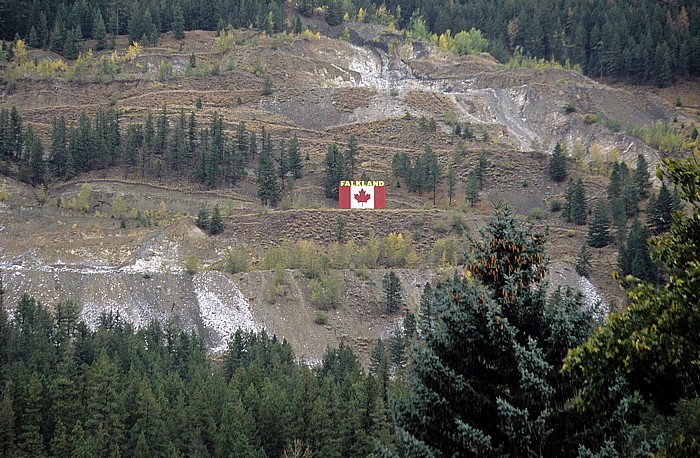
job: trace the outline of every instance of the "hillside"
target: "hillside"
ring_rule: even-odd
[[[653,93],[606,86],[567,69],[504,68],[487,54],[457,57],[427,43],[407,41],[380,28],[352,25],[352,43],[308,34],[302,36],[272,35],[246,29],[233,32],[231,50],[214,51],[215,32],[189,31],[182,42],[164,34],[157,47],[146,47],[132,63],[124,61],[111,82],[94,69],[81,77],[41,78],[31,75],[4,86],[0,109],[16,107],[26,125],[31,124],[48,151],[53,118],[64,115],[69,125],[77,124],[82,110],[94,119],[101,108],[119,110],[121,130],[165,109],[171,128],[181,109],[194,113],[198,126],[207,126],[215,113],[223,117],[223,132],[233,140],[242,121],[250,132],[268,132],[275,143],[297,136],[303,159],[303,177],[284,187],[282,203],[275,209],[259,205],[254,164],[236,184],[210,189],[183,173],[138,174],[118,164],[85,172],[68,181],[50,180],[44,197],[39,190],[8,177],[0,178],[7,186],[8,199],[0,203],[0,268],[10,305],[25,291],[48,303],[72,297],[82,305],[82,317],[93,323],[103,310],[117,310],[135,323],[173,319],[177,324],[203,332],[211,349],[219,350],[235,327],[265,328],[289,340],[300,357],[318,359],[326,346],[347,340],[366,356],[375,337],[388,335],[402,313],[388,314],[382,309],[382,279],[388,266],[376,263],[368,268],[337,261],[343,294],[324,326],[315,324],[311,279],[296,267],[269,268],[264,261],[270,247],[306,241],[336,260],[339,221],[345,221],[343,239],[363,248],[370,239],[385,240],[392,233],[410,235],[416,258],[399,269],[407,308],[416,312],[422,286],[450,271],[431,256],[437,241],[451,237],[463,246],[462,227],[474,236],[496,201],[507,200],[518,213],[549,232],[552,281],[578,286],[581,280],[572,270],[580,246],[585,242],[588,227],[573,225],[548,209],[552,199],[563,200],[566,183],[554,183],[547,174],[548,156],[556,141],[566,144],[573,157],[569,159],[570,174],[584,178],[589,202],[605,194],[611,149],[632,166],[640,153],[653,168],[661,154],[639,140],[589,120],[588,116],[647,127],[657,122],[691,124],[686,111]],[[358,138],[357,174],[389,182],[386,211],[352,213],[335,209],[335,202],[323,196],[324,154],[333,142],[344,148],[351,134]],[[444,180],[433,193],[413,194],[392,175],[392,158],[400,152],[415,160],[429,145],[444,170],[452,163],[458,179],[454,202],[450,205]],[[593,249],[591,281],[608,302],[619,302],[621,293],[609,275],[616,265],[615,248]],[[483,151],[488,159],[485,182],[475,207],[465,202],[468,174]],[[222,208],[226,230],[211,236],[193,223],[200,207]],[[251,271],[228,275],[223,269],[230,247],[247,252]],[[87,211],[60,204],[77,197],[84,182],[90,189]],[[452,133],[455,121],[474,130],[474,138],[462,139]],[[118,37],[117,50],[122,57],[129,46],[126,37]],[[184,272],[190,259],[199,263],[195,273]],[[422,129],[422,121],[434,119],[435,131]],[[113,202],[122,197],[127,211],[117,211]],[[37,59],[56,58],[41,51],[31,51]],[[266,79],[271,82],[270,94],[262,95]],[[187,67],[193,54],[197,65]],[[157,158],[167,167],[167,157]]]

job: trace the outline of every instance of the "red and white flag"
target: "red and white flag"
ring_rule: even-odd
[[[382,209],[386,208],[386,189],[383,181],[341,181],[339,188],[339,208],[344,209]]]

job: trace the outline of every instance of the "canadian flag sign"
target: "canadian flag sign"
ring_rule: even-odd
[[[339,188],[339,208],[344,209],[382,209],[386,208],[386,189],[383,181],[341,181]]]

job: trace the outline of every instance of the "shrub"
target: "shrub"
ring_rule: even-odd
[[[184,265],[184,272],[190,275],[193,275],[198,272],[201,268],[201,263],[197,256],[193,254],[186,258]]]
[[[550,205],[549,205],[551,213],[552,212],[557,212],[561,210],[562,209],[562,205],[561,201],[557,199],[554,199],[550,201]]]
[[[392,87],[389,92],[389,95],[393,97],[395,97],[399,95],[399,91],[398,88],[394,87]]]
[[[339,306],[342,295],[342,281],[337,271],[327,270],[323,277],[312,279],[309,283],[311,290],[311,303],[322,310],[327,310]]]
[[[249,258],[247,250],[243,247],[229,247],[224,268],[226,273],[234,274],[247,271],[249,266]]]
[[[324,325],[326,324],[328,319],[327,315],[324,311],[320,310],[316,310],[314,314],[314,323],[320,325]]]
[[[571,101],[564,106],[564,110],[566,114],[575,113],[577,110],[576,103],[575,101]]]
[[[584,115],[584,122],[586,125],[590,125],[596,123],[597,121],[597,116],[594,114],[589,114],[591,113]]]

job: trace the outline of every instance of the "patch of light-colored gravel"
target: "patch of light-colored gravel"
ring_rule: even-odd
[[[224,275],[218,272],[204,272],[194,276],[193,283],[200,311],[201,319],[205,330],[211,337],[211,345],[210,350],[215,353],[221,353],[225,351],[230,337],[237,329],[248,330],[258,330],[246,300],[236,285]]]

